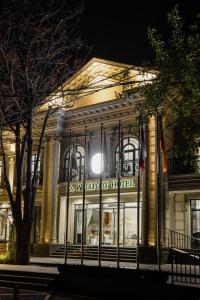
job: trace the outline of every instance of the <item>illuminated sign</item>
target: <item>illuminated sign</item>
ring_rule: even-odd
[[[118,187],[118,180],[112,180],[110,181],[102,181],[102,190],[110,190],[117,189]],[[120,180],[120,188],[123,189],[131,188],[135,188],[136,185],[134,179],[124,179]],[[85,186],[85,190],[88,191],[94,191],[99,190],[100,186],[100,184],[99,182],[91,181],[86,181]],[[83,191],[83,183],[81,182],[74,183],[76,182],[70,184],[70,192],[78,192]]]

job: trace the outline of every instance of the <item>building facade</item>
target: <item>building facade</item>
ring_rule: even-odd
[[[139,141],[138,104],[143,101],[139,94],[126,93],[132,87],[128,84],[124,85],[124,80],[131,80],[132,84],[144,78],[139,69],[122,64],[94,58],[89,62],[76,74],[66,82],[65,89],[76,89],[87,85],[87,89],[82,89],[72,108],[58,110],[50,119],[47,126],[38,171],[38,188],[36,200],[35,216],[32,234],[32,242],[34,246],[34,255],[50,255],[52,250],[64,244],[95,246],[101,245],[113,247],[136,247],[138,242],[147,251],[156,247],[158,240],[158,206],[160,217],[160,231],[159,241],[162,247],[168,247],[168,240],[169,230],[196,237],[200,232],[200,176],[198,167],[193,173],[183,172],[179,169],[168,168],[167,173],[163,174],[158,183],[157,162],[157,133],[156,121],[153,116],[143,124],[145,148],[146,153],[144,170],[139,172]],[[4,189],[1,184],[0,195],[0,241],[8,240],[9,223],[12,219],[8,198]],[[15,172],[14,149],[11,145],[7,145],[7,156],[9,168],[9,177],[14,190],[15,182]],[[173,139],[173,134],[166,130],[164,137],[167,150],[172,147]],[[36,137],[42,121],[42,114],[36,118],[34,126],[34,133]],[[0,160],[0,180],[2,184],[3,171],[2,160]],[[129,77],[124,79],[124,72],[129,69]],[[161,192],[158,197],[158,188]],[[33,166],[35,158],[33,154]]]

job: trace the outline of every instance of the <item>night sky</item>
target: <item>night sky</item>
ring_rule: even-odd
[[[85,7],[82,22],[82,35],[84,39],[92,48],[88,58],[97,57],[135,65],[139,65],[151,59],[152,53],[147,38],[147,27],[149,26],[157,29],[162,35],[167,36],[168,32],[167,21],[167,14],[178,2],[181,14],[187,25],[189,24],[194,20],[196,15],[200,12],[200,0],[181,0],[177,1],[173,0],[151,0],[147,1],[141,0],[106,0],[85,0]]]

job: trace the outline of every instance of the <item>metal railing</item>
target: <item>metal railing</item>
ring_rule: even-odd
[[[176,248],[174,249],[182,250],[188,252],[196,250],[199,250],[200,252],[200,239],[199,239],[195,237],[180,233],[175,231],[169,230],[168,244],[170,248]]]
[[[199,174],[200,172],[200,156],[194,156],[189,159],[185,158],[180,159],[178,158],[168,159],[168,171],[169,175],[173,175],[188,174]]]
[[[133,160],[135,161],[131,160],[124,160],[124,161],[119,163],[117,162],[114,163],[115,175],[116,177],[120,171],[121,176],[134,176],[138,174],[139,164],[139,160],[137,159]]]
[[[190,284],[200,284],[200,239],[187,235],[177,232],[169,230],[169,245],[170,253],[171,269],[171,273],[172,283],[178,282]]]
[[[172,283],[179,282],[183,283],[196,284],[200,285],[200,254],[195,252],[196,253],[189,252],[189,253],[176,249],[171,248],[170,252],[171,266],[171,273]]]

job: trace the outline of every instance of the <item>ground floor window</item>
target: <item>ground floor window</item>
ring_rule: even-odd
[[[41,222],[41,206],[36,206],[35,209],[34,215],[34,219],[32,229],[32,242],[34,243],[38,243],[40,239]]]
[[[12,220],[12,214],[10,208],[0,208],[0,241],[7,241],[9,237],[9,225]]]
[[[132,246],[136,245],[137,241],[137,204],[132,202],[127,203],[125,202],[120,204],[120,245],[125,246]],[[117,245],[117,230],[118,226],[117,213],[117,203],[104,203],[102,210],[102,239],[101,243],[105,245]],[[98,245],[99,241],[99,204],[86,204],[85,211],[84,239],[84,243],[90,245]],[[74,243],[78,244],[81,243],[82,231],[82,205],[75,205]]]
[[[191,202],[191,230],[192,236],[199,238],[200,238],[200,199],[192,199]]]

